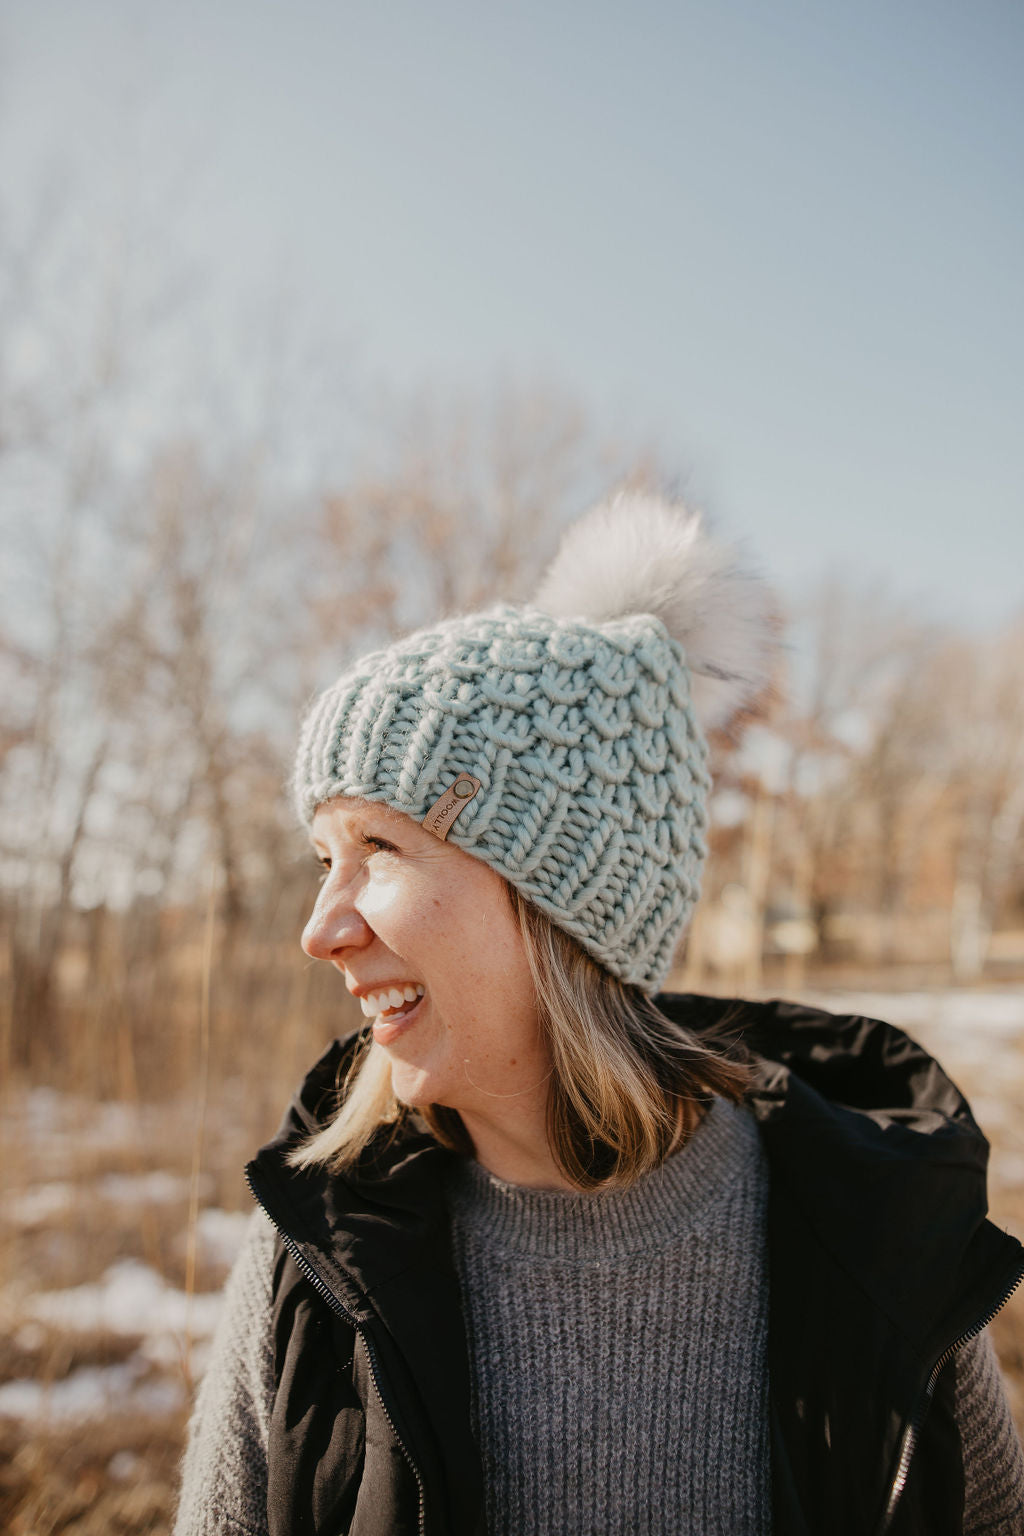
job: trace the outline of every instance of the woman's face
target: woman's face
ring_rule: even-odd
[[[418,823],[388,807],[363,800],[337,798],[318,807],[312,827],[312,844],[327,873],[301,942],[308,956],[333,962],[373,1022],[373,1035],[391,1058],[394,1090],[398,1100],[412,1106],[443,1104],[471,1119],[511,1105],[544,1083],[551,1065],[540,1035],[534,989],[521,933],[501,878],[485,864],[424,830]]]

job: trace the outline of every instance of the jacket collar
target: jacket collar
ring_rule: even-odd
[[[860,1275],[873,1303],[901,1327],[925,1340],[936,1315],[948,1316],[955,1295],[964,1293],[963,1263],[985,1220],[988,1145],[959,1090],[930,1056],[898,1029],[873,1019],[841,1016],[785,1002],[753,1003],[682,994],[662,994],[657,1001],[666,1014],[700,1034],[724,1030],[739,1036],[755,1058],[755,1082],[748,1099],[761,1127],[775,1183],[781,1183],[821,1243],[847,1270]],[[381,1135],[354,1172],[342,1176],[287,1167],[287,1153],[333,1114],[356,1043],[356,1037],[333,1044],[312,1070],[293,1100],[275,1137],[248,1169],[274,1221],[309,1255],[355,1320],[369,1316],[380,1299],[413,1262],[450,1276],[443,1174],[453,1156],[411,1123]],[[967,1307],[976,1306],[975,1287],[968,1284]],[[933,1304],[922,1308],[922,1279]],[[979,1278],[982,1292],[993,1280],[987,1271]]]
[[[373,1298],[404,1272],[415,1257],[418,1265],[427,1254],[439,1262],[445,1234],[443,1180],[438,1175],[451,1156],[432,1137],[408,1124],[393,1133],[385,1128],[354,1171],[339,1176],[320,1168],[301,1170],[288,1167],[288,1154],[310,1134],[326,1125],[340,1102],[341,1090],[360,1037],[356,1036],[333,1044],[314,1066],[288,1108],[276,1135],[246,1168],[251,1183],[277,1226],[321,1272],[354,1321],[368,1321],[374,1313]]]
[[[404,1441],[428,1477],[440,1452],[440,1477],[453,1531],[475,1529],[482,1494],[478,1458],[471,1430],[469,1365],[458,1285],[449,1242],[443,1175],[453,1156],[422,1131],[406,1126],[393,1135],[383,1132],[355,1171],[340,1177],[322,1169],[300,1170],[287,1166],[288,1152],[333,1115],[359,1037],[334,1043],[314,1067],[288,1109],[278,1133],[246,1168],[251,1188],[301,1264],[324,1287],[394,1373],[407,1371],[415,1385],[415,1397],[403,1393],[393,1406]],[[410,1414],[410,1402],[422,1404],[423,1414]]]

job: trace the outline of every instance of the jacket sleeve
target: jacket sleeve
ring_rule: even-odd
[[[956,1415],[962,1439],[965,1482],[964,1534],[970,1536],[1018,1536],[1024,1531],[1024,1458],[1008,1405],[995,1353],[987,1330],[960,1351],[955,1360],[955,1393]]]
[[[244,1244],[226,1285],[223,1308],[213,1340],[210,1358],[197,1397],[189,1427],[174,1536],[267,1536],[267,1442],[274,1387],[271,1323],[271,1287],[275,1239],[273,1228],[260,1210],[252,1216]]]

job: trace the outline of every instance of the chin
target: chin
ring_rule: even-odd
[[[439,1085],[435,1084],[430,1074],[414,1066],[398,1061],[392,1061],[392,1090],[398,1102],[412,1109],[425,1108],[438,1101],[437,1096]]]

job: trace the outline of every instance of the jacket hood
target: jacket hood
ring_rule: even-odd
[[[778,1001],[742,1004],[741,1037],[755,1059],[756,1081],[748,1099],[762,1129],[776,1194],[789,1200],[838,1264],[861,1283],[877,1307],[925,1352],[941,1352],[933,1329],[966,1331],[977,1320],[985,1295],[1013,1284],[1020,1264],[1020,1246],[986,1221],[988,1145],[961,1091],[922,1047],[894,1026],[867,1017],[834,1015],[806,1006]],[[664,997],[661,1005],[681,1023],[701,1015],[711,1027],[733,1005],[696,997]]]

